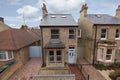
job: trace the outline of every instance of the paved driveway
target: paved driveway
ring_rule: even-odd
[[[41,64],[42,62],[40,58],[33,58],[31,59],[18,71],[8,80],[28,80],[31,76],[32,75],[38,74],[39,70],[40,72]]]

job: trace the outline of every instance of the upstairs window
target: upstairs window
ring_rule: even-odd
[[[81,38],[81,29],[78,29],[78,38]]]
[[[116,29],[116,33],[115,37],[116,39],[120,39],[120,29]]]
[[[107,30],[105,29],[101,29],[101,40],[106,40],[107,36]]]
[[[51,39],[59,39],[59,30],[58,29],[55,29],[51,30]]]
[[[5,61],[13,59],[13,52],[11,51],[0,51],[0,61]]]
[[[69,32],[69,39],[75,39],[75,30],[74,29],[70,29]]]

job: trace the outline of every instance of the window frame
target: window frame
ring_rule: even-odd
[[[109,48],[107,48],[106,55],[105,54],[106,58],[106,62],[111,62],[112,61],[112,57],[113,49],[111,49],[111,54],[107,54],[107,52]],[[109,61],[108,59],[107,61],[107,55],[110,55],[111,56]]]
[[[69,39],[75,39],[76,37],[76,30],[75,29],[69,29],[69,33]],[[70,33],[70,30],[73,30],[75,32],[71,33]],[[70,36],[73,36],[75,38],[71,38]]]
[[[62,50],[52,50],[53,52],[53,56],[51,56],[49,55],[51,50],[47,51],[49,52],[48,55],[48,63],[62,63]],[[57,51],[61,51],[61,55],[57,55]],[[50,57],[53,57],[55,59],[52,61],[50,61]],[[61,57],[61,60],[59,61],[56,59],[59,57]]]
[[[98,59],[99,61],[103,61],[104,60],[104,53],[105,53],[105,51],[104,48],[100,48],[98,49]],[[102,57],[101,57],[101,54],[102,54]],[[103,50],[103,51],[102,51]],[[102,52],[102,53],[101,53]]]
[[[10,51],[12,56],[12,58],[9,57],[9,53],[10,55],[9,51],[4,51],[4,53],[0,53],[1,54],[5,54],[6,58],[7,59],[0,59],[0,61],[5,61],[12,60],[14,58],[13,51]]]
[[[59,39],[60,37],[60,30],[59,29],[51,29],[51,35],[51,39]],[[56,34],[52,33],[54,31],[57,30],[58,32],[58,34],[54,33]],[[58,36],[58,38],[54,38],[55,36]],[[54,37],[53,37],[53,36],[54,36]]]
[[[106,40],[107,38],[107,29],[106,28],[102,28],[101,31],[101,36],[100,34],[101,40]],[[102,30],[106,30],[105,34],[104,32],[103,34]],[[106,35],[105,36],[103,39],[102,35]]]
[[[78,38],[82,38],[81,37],[82,30],[80,29],[78,29]]]
[[[116,29],[115,37],[116,40],[120,40],[120,29],[117,29]],[[118,39],[116,36],[116,35],[118,35]],[[117,30],[118,30],[118,34],[117,31]]]

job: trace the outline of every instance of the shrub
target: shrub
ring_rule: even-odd
[[[102,64],[96,64],[92,65],[97,69],[102,70],[111,70],[111,67],[109,66],[105,66]]]
[[[116,80],[118,76],[119,78],[120,76],[120,71],[114,71],[116,72],[111,72],[109,76],[112,80]]]

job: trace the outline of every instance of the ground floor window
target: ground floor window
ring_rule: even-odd
[[[0,51],[0,61],[5,61],[13,59],[13,52],[11,51]]]
[[[111,61],[112,59],[112,49],[107,49],[106,56],[106,61]]]
[[[98,53],[98,59],[102,61],[103,60],[104,48],[99,48]]]
[[[62,50],[51,50],[53,51],[49,51],[49,53],[48,57],[49,63],[61,63],[62,61]]]
[[[98,49],[98,59],[97,57],[98,61],[104,61],[105,62],[112,61],[112,59],[113,49],[110,49],[106,47],[102,48],[104,47]]]

